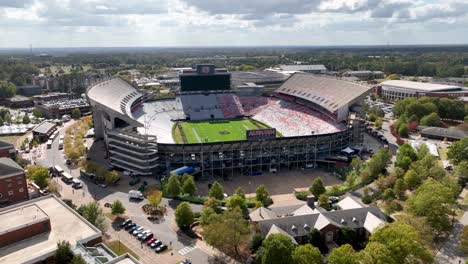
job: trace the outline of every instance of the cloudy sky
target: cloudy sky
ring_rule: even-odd
[[[95,47],[124,46],[238,46],[261,45],[352,45],[419,44],[468,44],[468,0],[0,0],[0,47],[27,47],[31,44],[36,47]]]

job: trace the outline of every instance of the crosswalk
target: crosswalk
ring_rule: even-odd
[[[186,247],[185,247],[177,252],[180,253],[178,254],[184,255],[192,251],[198,247],[194,246],[188,246]]]

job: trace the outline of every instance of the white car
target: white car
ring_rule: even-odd
[[[145,230],[141,232],[137,235],[138,239],[139,239],[146,234],[152,232],[149,230]]]
[[[137,229],[133,231],[133,235],[135,236],[144,231],[144,228],[142,227],[141,227],[137,228]]]

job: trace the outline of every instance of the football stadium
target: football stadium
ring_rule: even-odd
[[[364,127],[359,117],[363,100],[370,90],[370,87],[333,78],[307,73],[294,73],[273,94],[262,96],[236,93],[231,87],[231,73],[223,69],[217,69],[212,65],[197,65],[196,69],[183,71],[179,75],[181,86],[177,96],[172,99],[155,100],[120,78],[102,80],[89,86],[87,90],[87,96],[92,106],[96,138],[104,140],[112,165],[132,172],[137,175],[159,175],[163,172],[183,173],[190,172],[198,177],[215,176],[256,175],[267,172],[338,165],[342,160],[339,156],[340,152],[351,145],[361,143]]]

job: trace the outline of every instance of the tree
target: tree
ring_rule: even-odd
[[[183,188],[182,188],[184,193],[189,195],[192,196],[196,193],[197,189],[193,176],[189,175],[185,181],[183,183]]]
[[[387,150],[383,148],[380,148],[367,163],[367,168],[371,178],[375,179],[379,175],[383,172],[391,158],[391,156]],[[363,172],[361,172],[362,176]]]
[[[439,115],[436,113],[434,112],[430,114],[425,116],[421,119],[420,124],[426,126],[433,126],[437,127],[440,126],[441,121]]]
[[[389,250],[394,261],[393,263],[432,263],[432,256],[425,246],[424,242],[421,238],[419,233],[412,227],[397,221],[393,223],[385,225],[385,226],[376,230],[370,237],[369,243],[376,242],[382,244]]]
[[[406,143],[398,147],[397,159],[396,163],[398,167],[399,167],[406,171],[410,167],[411,163],[417,159],[417,156],[413,149],[411,145],[407,143]]]
[[[163,194],[162,193],[161,191],[157,190],[155,190],[152,194],[147,197],[147,198],[151,205],[155,208],[161,203]]]
[[[460,247],[459,245],[460,251],[461,251],[465,254],[468,254],[468,226],[464,226],[463,231],[460,238]]]
[[[116,200],[112,203],[111,208],[111,210],[113,215],[119,215],[124,214],[126,210],[122,203],[121,204],[120,200]]]
[[[358,258],[357,255],[351,245],[347,244],[346,244],[334,249],[331,252],[328,258],[328,263],[331,264],[359,264]]]
[[[25,124],[30,124],[31,122],[31,121],[28,115],[27,114],[23,116],[22,123]]]
[[[356,173],[359,173],[363,165],[363,162],[361,158],[360,157],[357,157],[353,158],[351,162],[351,166]]]
[[[43,112],[40,110],[35,108],[32,112],[34,117],[38,118],[42,118],[43,116]]]
[[[403,125],[399,126],[398,130],[398,134],[402,137],[407,137],[408,135],[408,128],[406,124],[401,124]]]
[[[234,253],[237,256],[239,256],[239,247],[248,243],[251,232],[247,221],[245,220],[241,211],[235,208],[235,209],[226,211],[224,214],[214,219],[207,225],[203,226],[203,236],[207,243],[226,252]]]
[[[399,264],[392,258],[392,254],[391,251],[386,248],[386,246],[377,242],[371,242],[367,244],[365,248],[358,253],[358,257],[360,264]]]
[[[454,176],[455,176],[462,182],[466,182],[468,179],[468,161],[466,160],[459,163],[455,166],[454,171]]]
[[[77,108],[73,108],[75,109],[72,109],[71,113],[71,117],[74,119],[79,119],[81,116],[81,111]]]
[[[319,249],[309,244],[305,244],[307,245],[303,245],[296,247],[292,253],[292,263],[297,264],[323,264],[323,258]]]
[[[0,82],[0,99],[4,99],[13,97],[16,93],[16,87],[13,83],[5,82]]]
[[[69,242],[65,241],[59,241],[57,244],[57,250],[56,250],[54,258],[55,258],[55,263],[65,264],[71,262],[73,258],[73,253],[70,246]]]
[[[4,124],[3,116],[2,118],[0,115],[0,126],[3,126]]]
[[[103,231],[107,228],[106,224],[106,220],[104,216],[103,212],[101,208],[97,202],[90,202],[90,203],[82,205],[77,209],[78,213],[83,216],[86,220],[96,227],[102,231]]]
[[[204,207],[200,215],[199,220],[202,226],[204,226],[210,224],[217,215],[218,217],[218,214],[210,207]]]
[[[370,122],[374,122],[375,121],[377,117],[375,113],[373,112],[372,112],[368,115],[368,119]]]
[[[400,200],[404,195],[405,191],[407,188],[403,179],[397,179],[393,188],[393,191],[396,197],[398,197]]]
[[[385,201],[389,201],[395,199],[395,195],[394,191],[391,188],[387,188],[382,195],[382,197]]]
[[[181,202],[177,207],[175,212],[175,216],[176,222],[179,228],[182,229],[186,229],[192,224],[194,220],[194,216],[191,208],[189,203],[187,202]]]
[[[180,194],[181,190],[180,181],[179,183],[178,175],[174,174],[173,174],[169,177],[167,185],[167,191],[169,196],[172,197],[178,196]]]
[[[244,213],[242,214],[247,214],[248,211],[246,201],[241,197],[237,195],[232,195],[234,196],[229,197],[226,202],[226,207],[231,208],[229,209],[239,208]]]
[[[26,168],[26,174],[29,179],[30,179],[41,188],[43,188],[47,187],[49,180],[49,173],[48,169],[42,166],[38,165],[31,165]]]
[[[106,183],[107,184],[113,184],[117,182],[120,178],[120,175],[116,172],[118,171],[112,170],[114,171],[106,171],[104,174],[104,180]]]
[[[464,138],[460,140],[455,142],[450,146],[447,154],[449,159],[453,161],[455,165],[456,164],[460,163],[459,162],[468,160],[468,137],[464,137]]]
[[[321,194],[319,197],[318,201],[320,206],[325,209],[327,210],[331,209],[330,208],[329,198],[328,195],[324,194]]]
[[[256,200],[261,202],[264,206],[267,206],[269,202],[269,193],[264,185],[262,184],[263,185],[259,185],[256,190]]]
[[[422,216],[426,217],[429,224],[437,231],[445,230],[450,227],[450,222],[449,215],[453,212],[453,208],[456,203],[456,197],[457,191],[441,182],[429,178],[422,185],[418,187],[410,197],[407,202],[410,211],[417,216]]]
[[[326,192],[326,190],[323,183],[322,179],[319,177],[318,177],[313,181],[312,185],[309,189],[310,192],[316,197],[318,197]]]
[[[377,118],[375,122],[375,125],[377,129],[381,129],[383,124],[383,122],[382,118]]]
[[[219,207],[219,203],[217,199],[212,197],[209,197],[204,203],[204,204],[203,208],[211,208],[217,213],[221,213],[221,211]]]
[[[292,254],[294,250],[294,245],[289,237],[283,234],[271,234],[264,240],[261,247],[258,252],[260,256],[262,264],[275,264],[292,263]]]
[[[6,113],[3,119],[4,119],[4,122],[8,124],[11,124],[12,119],[12,115],[10,113]]]
[[[217,181],[215,181],[212,185],[212,186],[209,191],[209,197],[212,197],[218,200],[223,200],[224,198],[224,193],[223,188],[219,182]]]
[[[405,184],[406,184],[408,188],[413,189],[417,187],[421,184],[421,178],[414,170],[410,169],[405,173],[404,178]]]
[[[246,199],[245,194],[245,192],[241,189],[243,188],[239,187],[237,189],[236,187],[235,193],[236,195],[244,199],[244,200]]]

